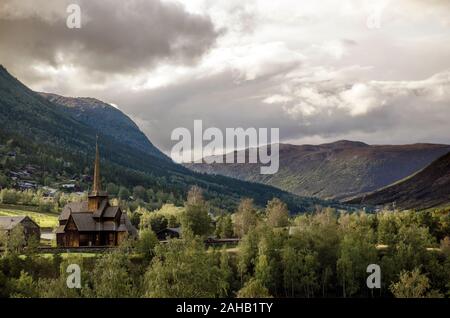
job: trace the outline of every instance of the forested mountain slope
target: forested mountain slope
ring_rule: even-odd
[[[400,209],[424,209],[446,205],[450,205],[450,152],[435,161],[427,167],[413,175],[401,181],[372,193],[355,198],[346,202],[354,204],[377,205],[388,205]]]

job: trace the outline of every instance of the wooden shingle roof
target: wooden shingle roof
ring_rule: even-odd
[[[27,216],[0,216],[0,229],[3,230],[11,230],[15,227],[20,224],[25,220],[29,220],[30,221],[37,227],[39,227],[32,219]]]

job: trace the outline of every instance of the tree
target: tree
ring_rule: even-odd
[[[200,188],[196,187],[192,187],[188,194],[187,200],[185,204],[185,210],[182,214],[181,219],[181,224],[183,232],[188,231],[195,235],[204,236],[210,233],[212,229],[211,224],[211,219],[208,213],[208,208],[202,196]]]
[[[337,268],[338,276],[342,289],[344,297],[351,296],[355,294],[364,286],[367,266],[377,261],[377,251],[375,245],[375,236],[370,221],[365,214],[355,214],[351,216],[346,215],[340,219],[341,230],[344,232],[339,251],[339,258],[337,262]]]
[[[263,284],[260,280],[253,278],[248,281],[245,284],[238,292],[237,294],[237,298],[271,298],[271,297],[268,290]]]
[[[128,200],[130,196],[130,193],[128,189],[124,187],[120,187],[120,191],[119,189],[118,195],[119,199],[124,200]]]
[[[255,273],[254,277],[260,281],[269,291],[272,295],[276,295],[278,290],[282,285],[282,271],[280,251],[282,248],[282,241],[279,236],[275,233],[273,229],[264,224],[259,227],[260,237],[258,245],[258,254],[255,265]]]
[[[148,228],[155,232],[156,233],[162,230],[167,228],[168,224],[168,222],[167,218],[163,215],[159,213],[151,212],[145,212],[141,218],[140,227],[143,229]]]
[[[229,292],[231,288],[232,284],[233,277],[233,273],[232,269],[230,265],[230,257],[225,247],[220,251],[219,267],[224,283],[224,289],[223,296],[229,296]]]
[[[167,218],[167,222],[168,222],[167,226],[173,228],[179,227],[180,225],[179,221],[175,215],[168,215]]]
[[[106,187],[107,193],[111,196],[117,196],[119,192],[119,188],[116,184],[109,182]]]
[[[288,209],[286,204],[277,198],[275,198],[267,202],[266,210],[267,224],[272,227],[285,227],[289,225],[289,214]]]
[[[242,237],[248,233],[250,229],[256,227],[258,219],[257,217],[256,210],[254,206],[253,199],[242,199],[235,214],[235,218],[234,222],[235,228],[235,233],[238,237]]]
[[[283,250],[282,256],[283,276],[283,283],[286,296],[290,297],[294,297],[296,293],[297,287],[299,269],[298,266],[299,263],[297,258],[297,254],[294,248],[290,246],[286,246]]]
[[[132,288],[132,280],[128,272],[129,264],[128,256],[120,251],[115,251],[115,252],[103,254],[97,261],[91,276],[94,297],[103,298],[119,298],[136,296]]]
[[[233,224],[232,222],[231,215],[227,214],[227,215],[219,217],[216,224],[216,229],[215,233],[218,238],[229,238],[233,237]]]
[[[76,288],[68,288],[65,276],[61,275],[60,277],[54,279],[50,278],[42,278],[38,280],[37,285],[37,289],[40,298],[80,298],[80,290]]]
[[[155,248],[159,243],[159,242],[155,234],[152,230],[148,229],[144,229],[140,231],[138,242],[137,240],[136,245],[136,252],[140,253],[142,255],[148,260],[150,260],[152,256],[153,258]]]
[[[13,282],[13,289],[14,291],[12,295],[13,298],[31,298],[36,297],[38,296],[37,285],[35,281],[33,279],[31,275],[24,271],[21,271],[20,276],[18,279],[13,279],[12,284]]]
[[[430,284],[427,275],[421,274],[419,269],[415,268],[414,270],[410,271],[402,271],[399,278],[399,281],[390,285],[390,290],[396,298],[415,298],[438,297],[444,297],[436,291],[430,291]]]
[[[24,227],[20,224],[16,226],[10,231],[7,241],[7,251],[13,253],[20,253],[26,245],[26,240],[25,238]]]
[[[252,228],[242,239],[239,243],[238,248],[239,250],[237,268],[238,266],[238,271],[240,275],[241,283],[244,281],[244,276],[248,274],[253,274],[254,267],[256,262],[256,259],[258,255],[258,251],[259,235],[256,228]]]
[[[145,275],[144,290],[145,297],[178,298],[193,298],[216,297],[225,296],[228,286],[222,271],[219,267],[213,253],[208,253],[199,239],[185,238],[182,240],[171,240],[166,244],[156,246],[155,256]]]
[[[335,284],[333,280],[336,269],[336,265],[338,257],[339,246],[341,238],[341,234],[339,228],[337,216],[335,210],[327,208],[327,209],[317,211],[316,213],[308,215],[300,215],[294,220],[298,230],[291,235],[291,245],[298,251],[306,249],[317,253],[318,269],[318,276],[321,286],[322,292],[322,296],[326,296],[329,288],[333,288]]]
[[[382,260],[382,264],[384,280],[386,282],[391,282],[395,280],[402,271],[411,271],[417,268],[426,268],[434,262],[436,261],[436,254],[427,252],[427,248],[437,244],[436,239],[431,236],[427,228],[416,223],[413,223],[407,220],[403,214],[396,214],[398,224],[397,226],[398,230],[386,253]]]
[[[7,204],[15,204],[17,203],[19,199],[19,195],[18,194],[15,190],[11,189],[12,190],[6,189],[2,189],[0,193],[0,199],[2,203]]]
[[[133,198],[136,200],[148,201],[147,193],[146,189],[142,186],[138,185],[133,188]]]
[[[204,200],[203,196],[203,192],[201,188],[197,186],[192,186],[189,190],[187,196],[187,204],[189,204],[193,205],[202,203]]]

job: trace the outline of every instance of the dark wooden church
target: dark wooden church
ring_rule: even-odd
[[[56,231],[57,245],[61,247],[103,246],[118,246],[128,235],[133,237],[137,235],[137,231],[131,223],[126,215],[119,206],[110,206],[107,193],[101,190],[100,167],[99,151],[97,142],[96,149],[96,156],[95,161],[93,187],[88,196],[88,200],[81,202],[73,202],[66,205],[63,209],[59,217],[59,225]]]

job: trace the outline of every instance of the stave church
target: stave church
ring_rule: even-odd
[[[106,246],[117,246],[128,236],[137,237],[137,230],[131,223],[127,215],[123,212],[119,206],[110,206],[108,194],[101,189],[99,148],[97,141],[94,169],[94,174],[92,191],[88,195],[88,200],[81,202],[73,202],[66,205],[63,209],[58,219],[59,225],[56,231],[57,247]]]

